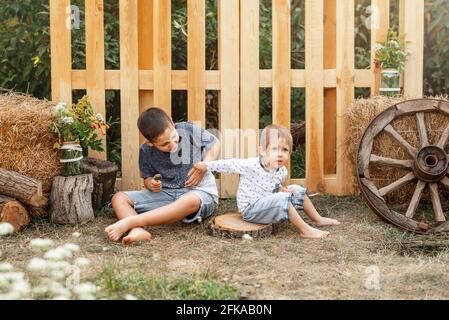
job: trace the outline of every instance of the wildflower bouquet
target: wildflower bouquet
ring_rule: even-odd
[[[404,70],[407,59],[411,52],[405,48],[406,43],[404,39],[405,35],[400,36],[394,31],[390,29],[387,36],[387,41],[383,43],[378,43],[375,47],[375,58],[374,62],[376,66],[385,69],[391,68],[396,69],[400,72]]]
[[[93,109],[86,95],[75,104],[68,108],[66,103],[59,103],[53,110],[54,121],[49,124],[49,130],[55,134],[58,138],[58,142],[53,146],[61,151],[61,174],[65,176],[81,174],[80,161],[83,157],[83,151],[87,151],[89,148],[96,151],[103,151],[102,140],[95,131],[100,128],[102,136],[106,135],[106,131],[110,126],[104,119],[101,114],[94,115]]]

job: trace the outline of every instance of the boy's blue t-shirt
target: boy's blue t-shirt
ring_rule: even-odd
[[[139,157],[139,166],[143,178],[153,177],[156,173],[162,175],[162,183],[164,188],[169,188],[176,189],[185,187],[185,183],[189,178],[187,174],[195,164],[203,160],[203,151],[211,149],[215,142],[216,137],[200,127],[189,122],[175,123],[175,128],[179,134],[180,140],[178,150],[172,153],[159,151],[157,148],[142,144],[140,148]],[[204,177],[210,180],[209,175],[213,177],[208,171],[208,175]]]

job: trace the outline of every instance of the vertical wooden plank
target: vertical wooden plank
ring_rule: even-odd
[[[291,27],[291,5],[290,0],[273,0],[273,61],[272,65],[273,69],[273,123],[281,125],[290,128],[291,114]]]
[[[87,94],[92,105],[95,114],[100,113],[105,117],[105,86],[104,71],[105,67],[104,54],[104,11],[103,0],[85,0],[86,32],[86,84]],[[107,156],[106,149],[106,136],[102,136],[102,144],[105,151],[103,152],[89,151],[89,156],[101,159],[106,160]]]
[[[255,157],[258,153],[257,151],[259,127],[259,85],[260,81],[259,76],[259,16],[260,4],[259,0],[254,0],[250,1],[244,0],[240,0],[241,42],[240,81],[240,121],[242,133],[240,144],[240,149],[241,157]]]
[[[324,127],[323,131],[324,139],[324,170],[323,168],[324,174],[336,174],[336,88],[324,88],[324,117],[323,121]],[[324,0],[324,69],[336,69],[336,0]]]
[[[120,0],[120,59],[121,69],[120,76],[121,98],[121,130],[122,152],[122,190],[133,190],[140,189],[140,174],[138,166],[139,144],[139,133],[136,124],[139,113],[139,81],[138,58],[138,5],[137,0]]]
[[[372,0],[371,11],[371,61],[374,61],[375,57],[375,44],[386,41],[389,27],[390,0]],[[379,68],[376,68],[372,62],[371,67],[372,73],[371,96],[379,95],[380,79],[380,72]]]
[[[306,107],[306,184],[309,189],[315,191],[325,191],[323,176],[323,126],[324,116],[323,112],[324,96],[324,65],[323,36],[324,27],[323,16],[324,13],[323,0],[305,0],[305,30],[306,34],[305,55]]]
[[[337,129],[337,187],[339,195],[346,195],[351,193],[351,186],[350,181],[353,174],[347,158],[344,153],[344,143],[346,139],[347,125],[344,116],[347,109],[354,98],[354,0],[337,0],[337,5],[336,9],[337,15],[337,30],[336,34],[337,40]]]
[[[153,0],[138,0],[138,32],[139,54],[139,70],[153,70]],[[139,113],[141,113],[153,105],[153,91],[147,90],[141,90],[139,93]],[[142,135],[139,135],[139,139],[140,143],[143,143],[145,139]]]
[[[240,100],[239,83],[240,78],[239,69],[240,59],[239,37],[240,33],[239,0],[219,0],[219,62],[221,89],[220,93],[219,110],[219,124],[221,132],[222,152],[222,157],[226,158],[233,157],[239,157],[239,104]],[[238,179],[235,175],[221,174],[220,185],[222,197],[229,197],[235,195]]]
[[[71,43],[70,16],[70,0],[50,0],[50,29],[51,51],[51,74],[52,96],[52,100],[56,102],[65,102],[69,104],[72,102],[72,95],[71,74],[72,66]]]
[[[153,16],[154,44],[153,48],[154,66],[154,105],[160,107],[165,110],[168,115],[171,115],[171,34],[171,1],[163,0],[153,0],[154,7]]]
[[[202,122],[200,123],[205,128],[206,118],[205,90],[206,84],[206,75],[205,71],[206,67],[205,44],[206,33],[205,18],[205,0],[188,0],[188,121]]]
[[[411,53],[406,64],[404,74],[404,96],[408,98],[417,98],[423,96],[423,77],[424,41],[424,0],[400,0],[400,26],[401,33],[405,34],[405,39],[407,43],[407,49],[411,51]]]

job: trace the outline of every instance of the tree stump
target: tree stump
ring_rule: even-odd
[[[271,225],[257,224],[244,221],[240,213],[229,213],[224,215],[216,216],[210,220],[210,225],[212,232],[213,236],[221,237],[236,238],[241,238],[244,234],[248,234],[254,238],[259,237],[263,237],[271,235],[273,231],[273,226]]]
[[[81,161],[81,169],[83,173],[89,173],[93,175],[94,185],[94,189],[92,195],[92,205],[94,210],[97,210],[101,208],[110,201],[112,196],[114,192],[115,185],[118,168],[114,163],[93,158],[86,158]]]
[[[51,222],[59,224],[82,224],[90,222],[94,220],[94,214],[92,206],[93,178],[92,174],[81,174],[83,175],[67,176],[69,177],[58,176],[54,177],[52,187],[50,199],[50,205],[49,214]]]
[[[29,213],[23,204],[16,200],[12,198],[0,195],[0,222],[7,222],[14,226],[14,231],[17,232],[30,223]]]

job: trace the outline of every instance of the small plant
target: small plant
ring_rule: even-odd
[[[405,35],[399,35],[394,31],[390,29],[388,32],[387,41],[383,43],[378,43],[375,48],[376,57],[374,61],[377,67],[380,67],[384,69],[391,68],[396,69],[401,73],[405,68],[405,64],[407,59],[411,52],[405,48],[406,43],[404,39]]]
[[[79,174],[81,173],[80,162],[83,156],[83,151],[87,152],[89,148],[96,151],[103,151],[102,140],[95,131],[99,129],[102,135],[106,136],[106,131],[111,126],[106,122],[101,114],[94,115],[93,109],[86,95],[75,104],[68,108],[66,103],[59,103],[53,110],[54,121],[49,124],[49,130],[57,136],[58,140],[54,147],[63,151],[61,154],[62,175],[66,176]]]

